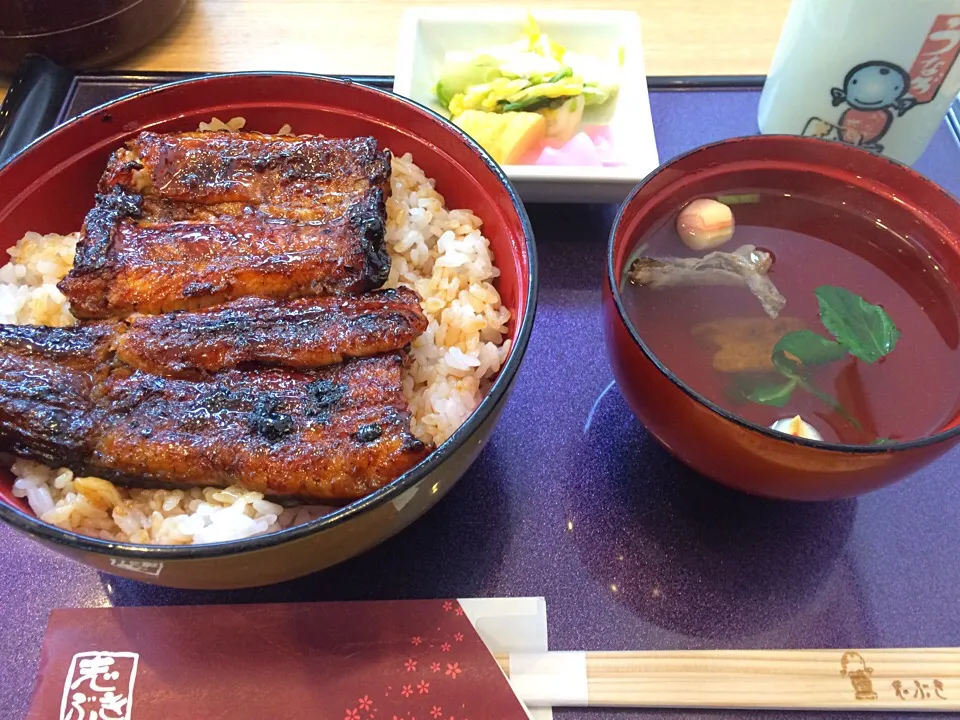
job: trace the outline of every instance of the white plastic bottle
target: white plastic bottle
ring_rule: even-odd
[[[760,102],[758,121],[761,133],[807,135],[850,143],[912,165],[920,157],[960,90],[960,0],[792,0]]]

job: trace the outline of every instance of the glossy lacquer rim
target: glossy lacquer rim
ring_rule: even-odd
[[[767,143],[784,142],[828,144],[839,154],[855,153],[861,161],[870,158],[874,161],[889,163],[900,171],[908,173],[957,206],[960,218],[960,203],[949,193],[938,185],[902,163],[882,155],[876,155],[865,150],[818,138],[777,134],[765,135],[736,137],[700,146],[677,156],[648,174],[633,190],[618,210],[608,240],[606,281],[620,319],[633,341],[658,370],[675,386],[703,406],[724,419],[740,427],[767,437],[772,441],[799,446],[828,453],[870,455],[880,455],[911,450],[931,446],[960,435],[960,425],[923,438],[909,441],[893,441],[876,446],[872,446],[810,440],[777,432],[769,428],[749,421],[721,407],[685,383],[662,362],[641,337],[629,319],[621,299],[615,264],[617,241],[624,219],[632,209],[637,197],[652,180],[681,160],[721,146],[738,143]]]
[[[538,291],[538,266],[535,240],[529,218],[517,192],[501,168],[483,148],[458,127],[434,111],[414,101],[383,90],[354,82],[317,74],[284,72],[241,72],[214,74],[158,85],[100,105],[45,133],[12,157],[7,165],[11,165],[40,143],[88,117],[172,88],[238,78],[303,78],[358,89],[405,105],[439,123],[479,157],[506,191],[522,227],[528,260],[527,279],[525,290],[526,304],[523,316],[517,319],[517,332],[508,357],[489,390],[476,409],[454,433],[422,462],[379,490],[331,513],[299,525],[266,534],[238,540],[179,546],[139,544],[98,539],[61,529],[4,502],[0,502],[0,519],[35,537],[77,550],[111,556],[156,561],[196,560],[236,555],[274,547],[301,539],[340,525],[365,512],[392,500],[421,481],[461,448],[500,403],[513,382],[526,351],[535,315]]]

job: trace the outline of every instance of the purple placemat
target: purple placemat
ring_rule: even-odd
[[[814,505],[760,500],[720,488],[685,469],[660,449],[631,415],[613,382],[602,346],[599,307],[606,241],[615,207],[530,206],[540,252],[541,291],[537,318],[525,363],[495,436],[472,469],[442,503],[403,533],[361,557],[310,577],[269,588],[230,592],[198,592],[163,589],[103,575],[45,549],[6,527],[0,527],[0,649],[5,657],[0,676],[11,701],[1,704],[0,718],[21,718],[27,708],[47,614],[51,608],[141,605],[544,595],[548,605],[551,649],[787,648],[960,645],[960,485],[956,481],[957,451],[896,486],[859,499]],[[704,142],[756,132],[757,88],[653,91],[651,97],[660,156],[664,160]],[[558,711],[557,718],[684,719],[855,719],[864,714],[814,712]],[[960,145],[945,123],[917,168],[960,196]]]

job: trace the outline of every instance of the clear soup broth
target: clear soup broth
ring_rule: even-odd
[[[847,207],[833,206],[822,200],[744,187],[729,194],[736,225],[732,239],[711,250],[692,251],[680,239],[675,223],[681,208],[637,241],[622,282],[621,295],[630,322],[653,353],[688,386],[725,410],[763,427],[799,415],[826,441],[867,445],[918,439],[943,430],[960,412],[960,295],[933,256],[875,218],[854,215]],[[714,252],[732,254],[745,246],[756,247],[742,255],[752,261],[769,256],[766,277],[785,302],[774,319],[766,312],[758,294],[734,278],[692,273],[688,262]],[[809,234],[784,228],[833,228],[839,230]],[[678,284],[662,279],[670,274]]]

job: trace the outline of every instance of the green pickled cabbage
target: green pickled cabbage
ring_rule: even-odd
[[[448,107],[451,99],[458,94],[467,92],[471,86],[486,84],[503,75],[500,68],[500,62],[497,58],[487,54],[479,54],[465,62],[446,62],[435,87],[435,93],[437,97],[444,106]]]
[[[538,112],[546,117],[550,137],[563,138],[574,133],[582,118],[584,108],[608,102],[618,91],[617,75],[618,68],[593,56],[571,52],[544,33],[529,13],[523,25],[521,38],[512,44],[485,48],[475,52],[454,51],[447,53],[443,67],[435,87],[435,95],[454,118],[469,109],[497,113],[521,111]]]

